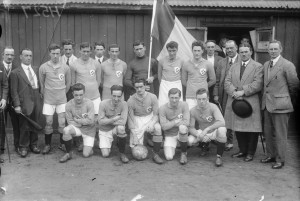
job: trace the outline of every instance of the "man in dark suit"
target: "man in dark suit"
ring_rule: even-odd
[[[205,43],[206,45],[206,53],[207,54],[203,55],[203,58],[211,62],[214,66],[215,74],[218,62],[223,58],[219,56],[215,53],[216,49],[216,44],[214,40],[209,40]],[[214,85],[209,88],[209,98],[210,102],[213,102],[213,90],[215,85]]]
[[[8,83],[7,78],[5,72],[5,70],[3,66],[0,66],[0,134],[1,138],[0,139],[2,145],[2,139],[5,139],[5,131],[4,110],[6,106],[7,99],[8,93]],[[0,158],[0,163],[4,163],[4,160]],[[3,152],[0,152],[0,157],[2,153]]]
[[[16,113],[20,114],[21,112],[33,120],[38,122],[41,112],[41,95],[39,91],[38,68],[31,66],[32,58],[32,50],[25,48],[20,53],[21,67],[16,69],[11,72],[10,82],[11,88],[11,94],[13,101],[14,108]],[[40,150],[37,145],[38,139],[38,134],[36,130],[29,124],[27,120],[20,115],[18,115],[20,132],[19,148],[18,150],[21,157],[26,157],[28,153],[28,147],[30,147],[31,151],[36,154],[40,154]]]
[[[6,107],[4,111],[5,117],[5,122],[7,122],[7,114],[9,113],[13,129],[14,141],[15,150],[17,151],[19,140],[20,132],[18,124],[18,119],[16,114],[13,108],[12,107],[13,105],[11,97],[11,93],[9,89],[6,105]],[[8,46],[4,48],[3,55],[3,62],[0,63],[0,68],[3,68],[4,73],[6,76],[9,83],[9,78],[12,71],[18,67],[18,66],[13,63],[14,57],[14,49]],[[3,130],[1,138],[1,143],[0,148],[1,146],[1,151],[4,151],[5,143],[5,130]]]
[[[223,111],[223,116],[225,111],[227,100],[227,93],[225,92],[224,85],[225,78],[227,75],[232,65],[239,62],[240,59],[238,54],[237,53],[237,46],[235,42],[236,41],[230,40],[225,43],[226,49],[226,54],[229,55],[225,58],[221,59],[217,65],[216,72],[216,83],[213,91],[214,99],[215,103],[220,103],[221,106]],[[233,131],[229,129],[227,129],[227,142],[225,147],[225,151],[230,151],[233,147]]]
[[[105,55],[105,45],[102,41],[100,42],[95,42],[94,45],[95,60],[99,62],[101,64],[108,59]],[[99,88],[100,96],[102,93],[102,87],[100,84]]]
[[[299,85],[299,81],[294,64],[287,60],[281,56],[282,46],[280,41],[271,41],[269,45],[268,50],[271,60],[266,62],[264,65],[264,84],[262,102],[262,108],[264,115],[264,131],[266,142],[267,158],[260,160],[263,163],[277,162],[271,166],[274,169],[279,169],[284,167],[287,144],[288,124],[290,113],[294,111],[291,99],[296,97],[297,92]]]

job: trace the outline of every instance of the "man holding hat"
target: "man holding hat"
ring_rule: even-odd
[[[235,131],[239,148],[239,152],[231,156],[233,157],[240,158],[244,157],[244,161],[247,162],[252,161],[257,147],[258,138],[259,132],[262,132],[260,106],[259,93],[262,89],[263,83],[263,66],[251,59],[252,51],[250,44],[241,44],[239,47],[239,51],[241,59],[240,63],[233,64],[228,73],[225,79],[225,90],[228,96],[225,113],[226,128]]]

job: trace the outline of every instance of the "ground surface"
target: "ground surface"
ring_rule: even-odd
[[[6,194],[0,194],[0,201],[20,200],[25,201],[42,201],[71,200],[75,201],[112,200],[131,200],[139,194],[144,197],[138,201],[159,200],[202,200],[206,201],[223,200],[229,201],[234,200],[242,201],[246,200],[257,201],[261,200],[272,201],[276,200],[291,201],[296,201],[300,199],[299,158],[295,149],[297,144],[295,139],[289,139],[288,154],[286,165],[282,170],[272,170],[269,164],[262,164],[258,161],[264,157],[260,141],[254,161],[246,163],[239,159],[233,159],[229,156],[237,151],[237,146],[229,152],[225,152],[223,158],[224,166],[218,169],[214,166],[216,146],[210,145],[211,149],[209,155],[205,157],[199,157],[200,148],[192,148],[188,150],[188,164],[183,166],[178,163],[180,153],[178,149],[174,160],[161,165],[157,165],[153,163],[150,156],[147,160],[139,162],[132,159],[128,164],[122,164],[119,160],[117,149],[114,148],[111,157],[107,159],[101,158],[99,148],[94,148],[95,154],[90,158],[83,159],[81,154],[76,152],[73,159],[64,164],[57,163],[63,152],[57,149],[58,136],[54,135],[54,149],[48,156],[31,154],[25,159],[19,157],[11,146],[11,163],[9,163],[7,152],[2,156],[5,160],[2,170],[2,175],[0,179],[0,185],[6,188]],[[44,136],[40,135],[40,147],[42,147]],[[128,157],[132,157],[127,146]],[[12,144],[11,134],[8,141]]]

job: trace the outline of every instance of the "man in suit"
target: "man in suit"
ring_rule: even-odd
[[[11,94],[13,102],[15,112],[19,114],[22,112],[25,115],[35,121],[38,121],[41,111],[41,95],[39,91],[38,68],[31,66],[32,58],[32,52],[29,48],[24,48],[20,53],[21,67],[16,69],[11,72],[10,82],[11,88]],[[19,147],[18,151],[21,157],[26,157],[28,153],[28,147],[30,147],[31,151],[36,154],[40,154],[40,150],[37,145],[38,139],[38,134],[36,130],[29,124],[27,120],[20,115],[18,115],[20,132]]]
[[[271,167],[274,169],[281,169],[284,165],[287,145],[288,123],[290,113],[293,112],[293,107],[291,99],[296,97],[297,92],[299,85],[299,81],[294,64],[287,60],[281,56],[282,46],[280,41],[271,41],[269,45],[268,50],[271,60],[266,62],[264,65],[264,84],[262,102],[262,108],[264,115],[264,131],[266,142],[267,158],[260,160],[263,163],[277,162]]]
[[[16,114],[13,108],[11,107],[13,106],[11,96],[10,90],[8,90],[8,95],[6,105],[6,107],[4,111],[5,117],[5,122],[7,122],[7,114],[9,113],[13,129],[14,142],[15,150],[17,151],[19,140],[20,131],[18,125],[18,119]],[[9,77],[11,73],[11,71],[17,68],[18,66],[13,63],[14,57],[14,49],[8,46],[4,48],[3,55],[3,61],[4,62],[0,63],[0,68],[3,68],[8,81],[9,83]],[[3,130],[1,138],[1,151],[4,151],[5,143],[5,130]]]
[[[235,42],[236,41],[230,40],[225,43],[227,53],[227,57],[223,59],[221,59],[217,65],[216,72],[216,83],[213,91],[214,101],[215,102],[220,104],[223,111],[223,116],[226,107],[227,99],[227,93],[225,92],[224,85],[225,78],[227,75],[229,70],[233,64],[238,63],[240,59],[238,54],[237,53],[237,46]],[[233,136],[234,132],[232,130],[228,129],[227,130],[227,142],[225,146],[225,151],[230,151],[233,147]]]
[[[108,59],[105,55],[105,45],[102,41],[100,42],[95,42],[94,45],[95,60],[99,62],[100,64],[107,60]]]
[[[0,66],[0,138],[1,145],[5,143],[2,142],[3,139],[5,139],[5,129],[4,110],[6,106],[7,99],[8,93],[8,83],[6,74],[5,70],[3,66]],[[4,160],[0,157],[0,163],[4,163]],[[1,156],[2,152],[0,152],[0,156]]]
[[[245,157],[244,160],[246,162],[252,161],[257,147],[258,138],[259,132],[262,132],[261,120],[260,103],[259,94],[262,89],[263,83],[263,66],[259,63],[251,59],[252,51],[252,47],[248,44],[241,44],[239,47],[239,53],[242,61],[232,65],[225,79],[225,88],[227,95],[228,93],[227,103],[225,111],[225,116],[226,128],[233,130],[236,134],[237,142],[238,140],[239,152],[231,156],[233,157],[240,158]],[[240,117],[233,111],[232,106],[232,102],[235,100],[244,100],[248,102],[251,106],[253,111],[249,117]]]
[[[216,49],[216,44],[214,40],[209,40],[204,44],[206,44],[205,49],[206,47],[206,53],[207,54],[203,55],[203,58],[209,61],[213,64],[215,72],[216,72],[217,65],[218,63],[222,58],[215,53]],[[210,87],[209,88],[209,99],[212,103],[213,99],[213,90],[215,85],[214,85]]]

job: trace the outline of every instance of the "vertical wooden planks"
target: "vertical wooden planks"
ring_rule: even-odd
[[[116,30],[117,36],[117,43],[120,47],[120,53],[119,58],[125,61],[126,57],[126,55],[128,51],[126,48],[126,20],[125,15],[117,15],[117,32]]]
[[[60,29],[60,39],[59,44],[60,44],[62,40],[68,38],[68,25],[67,27],[68,21],[68,15],[63,13],[61,16],[60,21],[60,25],[59,23]]]
[[[116,15],[108,15],[107,18],[107,37],[108,47],[111,44],[113,44],[117,43],[117,19]]]
[[[19,40],[19,28],[18,23],[19,25],[18,14],[16,13],[11,13],[12,27],[12,45],[15,50],[15,57],[18,58],[20,49]]]
[[[132,61],[133,56],[132,41],[136,40],[135,39],[135,37],[133,33],[134,27],[134,16],[132,15],[127,15],[126,18],[126,39],[125,37],[126,43],[126,59],[125,59],[128,63],[131,59]]]
[[[33,18],[32,36],[33,38],[33,65],[37,66],[40,65],[41,57],[40,40],[40,17],[34,17]]]
[[[92,14],[90,17],[91,35],[91,43],[93,47],[95,42],[99,42],[100,41],[99,37],[98,26],[99,28],[98,19],[98,15],[96,14]]]
[[[102,41],[105,43],[106,47],[106,50],[108,46],[109,46],[107,37],[108,33],[107,18],[109,17],[105,14],[99,14],[98,17],[98,33],[97,40]]]
[[[82,14],[81,17],[81,35],[82,33],[81,40],[83,42],[89,42],[90,44],[91,40],[91,30],[90,15],[88,14]]]
[[[40,35],[39,41],[40,47],[40,59],[39,63],[43,63],[43,61],[44,61],[48,58],[46,54],[47,54],[47,22],[45,17],[41,16],[42,17],[38,17],[40,21],[40,29],[39,27]]]
[[[18,31],[19,42],[19,46],[20,50],[26,47],[27,43],[26,45],[27,38],[26,33],[26,19],[22,14],[18,14],[18,27],[19,33]]]
[[[81,19],[82,15],[80,14],[75,14],[74,19],[74,24],[75,28],[74,33],[74,42],[76,43],[76,47],[77,47],[75,51],[76,53],[74,54],[78,55],[79,46],[82,41],[82,26],[81,28],[82,24],[80,23],[82,23]]]

